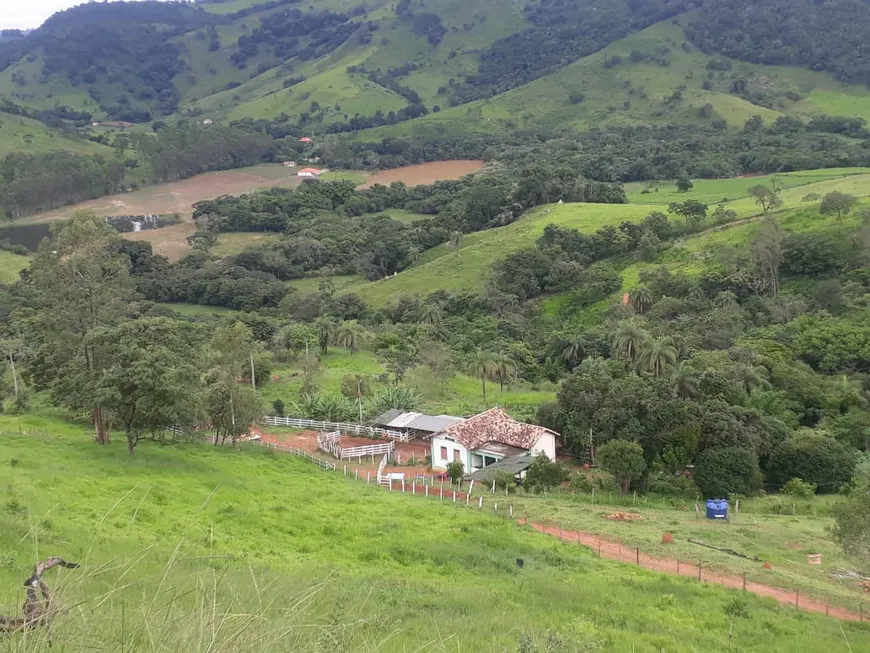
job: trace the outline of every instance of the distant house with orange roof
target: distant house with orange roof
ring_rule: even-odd
[[[315,178],[320,176],[323,172],[322,170],[315,168],[302,168],[297,171],[297,177],[306,178]]]
[[[297,142],[306,143],[312,143],[313,139],[309,137],[300,137]]]

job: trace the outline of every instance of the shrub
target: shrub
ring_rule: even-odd
[[[489,479],[490,483],[494,482],[497,490],[502,490],[508,493],[514,493],[516,490],[516,476],[509,471],[501,470],[492,474]]]
[[[820,493],[836,492],[851,478],[857,464],[858,454],[853,448],[826,435],[811,432],[797,435],[780,444],[773,452],[767,467],[767,482],[773,486],[783,486],[792,479],[799,478],[808,483],[816,484]]]
[[[586,474],[582,473],[577,473],[572,476],[570,480],[570,486],[571,490],[578,492],[591,493],[594,486],[592,482]]]
[[[693,494],[696,490],[695,485],[692,480],[682,476],[674,476],[673,474],[659,473],[651,475],[647,481],[647,491],[656,494],[664,495],[683,496]]]
[[[559,463],[551,460],[544,454],[540,453],[534,459],[527,471],[524,481],[524,487],[528,490],[532,490],[538,492],[542,490],[546,491],[558,486],[567,479],[568,475],[567,470]]]
[[[806,482],[799,478],[793,478],[785,484],[781,491],[782,494],[808,499],[814,496],[817,488],[816,484]]]
[[[464,475],[464,467],[461,461],[452,461],[446,466],[446,471],[452,482],[456,482],[462,479]]]
[[[283,417],[285,414],[285,406],[284,402],[280,399],[276,399],[276,400],[272,402],[273,411],[276,416]]]
[[[601,467],[611,473],[620,487],[623,494],[628,493],[632,482],[641,478],[646,468],[643,449],[638,443],[624,440],[611,440],[597,449],[597,460]]]
[[[699,455],[695,467],[695,482],[704,498],[721,498],[736,494],[750,494],[760,489],[762,480],[757,457],[752,451],[737,447],[710,448]]]

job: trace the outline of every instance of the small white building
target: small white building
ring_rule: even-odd
[[[314,168],[302,168],[297,171],[297,177],[306,178],[314,178],[318,177],[322,174],[322,170]]]
[[[296,161],[286,161],[282,163],[285,168],[293,168],[297,165]]]
[[[556,459],[556,433],[543,427],[516,421],[497,407],[447,427],[432,436],[431,443],[431,466],[435,469],[445,469],[450,462],[461,461],[466,473],[472,473],[503,459],[529,453],[533,456],[543,452],[551,461]]]

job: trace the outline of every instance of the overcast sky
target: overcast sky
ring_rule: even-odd
[[[0,0],[0,29],[16,28],[23,29],[36,28],[55,12],[84,3],[88,0]]]

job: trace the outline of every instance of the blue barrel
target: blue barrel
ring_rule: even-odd
[[[728,502],[723,499],[712,499],[706,501],[706,515],[708,519],[716,520],[717,519],[728,519]]]

